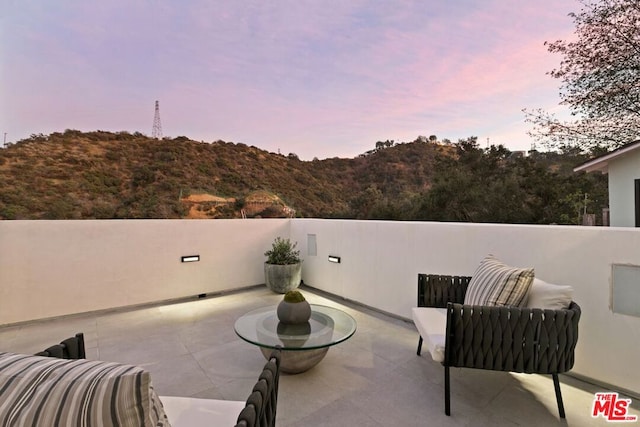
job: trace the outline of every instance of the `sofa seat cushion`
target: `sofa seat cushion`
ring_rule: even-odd
[[[521,268],[509,266],[503,263],[492,255],[488,255],[481,262],[473,274],[465,295],[464,304],[468,305],[509,306],[521,307],[525,302],[529,289],[534,278],[534,272],[533,268]]]
[[[159,396],[172,427],[192,427],[231,426],[236,425],[238,416],[247,403],[243,401],[234,401],[194,398],[167,396]]]
[[[412,307],[412,317],[415,325],[418,331],[429,351],[433,360],[437,362],[443,362],[445,354],[447,310],[444,308],[422,307]]]
[[[160,401],[151,384],[150,374],[141,368],[134,366],[115,363],[82,359],[72,360],[0,352],[0,426],[42,425],[131,426],[143,426],[166,427],[170,426]]]

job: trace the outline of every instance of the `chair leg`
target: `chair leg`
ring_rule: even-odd
[[[563,403],[560,386],[558,375],[558,374],[553,373],[552,376],[553,378],[556,397],[559,413],[560,418],[565,418],[565,413]]]
[[[444,366],[445,372],[445,414],[450,417],[450,377],[449,366]]]
[[[420,335],[419,339],[417,351],[417,353],[418,357],[421,353],[421,349],[423,341],[422,335],[421,337]]]

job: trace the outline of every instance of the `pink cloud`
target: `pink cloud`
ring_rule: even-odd
[[[223,139],[243,142],[274,151],[295,152],[304,158],[356,155],[371,148],[381,138],[412,140],[419,134],[433,133],[454,139],[461,135],[515,128],[520,109],[530,103],[549,103],[556,90],[555,82],[544,74],[559,61],[544,50],[543,41],[565,37],[572,29],[563,4],[549,0],[515,5],[508,0],[450,2],[394,1],[265,2],[193,1],[183,4],[112,1],[107,3],[57,4],[54,9],[42,2],[31,8],[15,5],[7,13],[13,42],[4,54],[16,68],[3,73],[5,104],[0,111],[11,135],[76,128],[150,132],[154,100],[160,99],[164,134],[206,140]]]

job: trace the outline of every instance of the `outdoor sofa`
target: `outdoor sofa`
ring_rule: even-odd
[[[547,283],[533,276],[533,269],[521,269],[507,266],[491,255],[483,260],[473,276],[459,276],[424,274],[418,274],[418,293],[417,306],[412,309],[413,320],[420,335],[416,353],[420,356],[423,341],[427,346],[433,360],[444,365],[445,414],[450,416],[450,368],[455,367],[524,373],[550,374],[553,379],[559,415],[565,419],[565,414],[558,375],[570,370],[574,364],[574,352],[578,338],[578,325],[581,313],[580,307],[572,300],[573,290],[570,286],[562,286]]]
[[[246,401],[232,401],[183,397],[158,396],[154,390],[149,372],[137,366],[85,359],[84,335],[80,333],[34,355],[0,352],[0,426],[42,425],[84,425],[176,427],[222,426],[253,427],[271,427],[275,425],[280,367],[281,349],[274,350],[266,363]]]

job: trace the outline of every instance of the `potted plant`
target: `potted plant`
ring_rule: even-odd
[[[300,251],[296,250],[297,242],[293,243],[288,239],[284,239],[277,237],[272,244],[272,248],[264,253],[267,258],[264,266],[266,286],[274,292],[283,294],[298,287],[301,280],[302,261],[299,255]]]
[[[277,305],[277,316],[280,322],[287,324],[297,324],[308,323],[311,316],[311,306],[299,290],[290,290],[285,293],[282,301]]]

